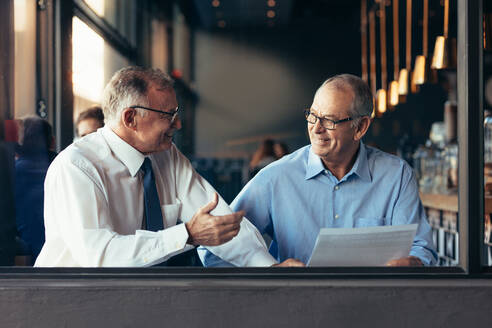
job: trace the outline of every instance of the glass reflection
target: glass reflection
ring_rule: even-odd
[[[326,77],[340,72],[359,73],[360,50],[349,41],[358,39],[360,30],[349,27],[357,24],[357,8],[343,6],[333,14],[330,5],[317,3],[313,6],[288,4],[289,14],[295,6],[295,17],[286,16],[281,2],[270,2],[262,8],[261,15],[251,14],[235,21],[234,10],[251,4],[243,2],[230,11],[224,2],[193,2],[205,24],[194,21],[178,7],[174,8],[174,21],[162,20],[159,14],[149,20],[153,26],[149,31],[159,32],[147,36],[153,45],[136,38],[135,25],[137,14],[133,1],[85,0],[92,10],[106,20],[134,45],[145,44],[149,48],[139,47],[139,58],[144,62],[150,58],[152,65],[174,70],[179,103],[183,109],[183,132],[174,139],[184,154],[190,158],[195,169],[215,187],[227,202],[231,202],[253,174],[277,156],[270,155],[256,161],[262,165],[247,168],[254,152],[264,140],[286,144],[291,151],[310,143],[304,136],[305,128],[299,109],[308,106],[312,100],[313,92]],[[415,168],[422,199],[433,229],[433,240],[442,256],[441,265],[456,265],[458,252],[457,235],[457,141],[448,127],[447,119],[441,116],[447,100],[453,101],[453,72],[440,72],[440,84],[425,84],[418,93],[409,95],[404,103],[387,110],[383,117],[376,119],[364,139],[365,143],[402,157]],[[117,69],[131,64],[129,60],[114,49],[99,35],[78,18],[73,17],[73,64],[74,120],[87,108],[100,102],[101,91],[108,80]],[[35,36],[34,24],[30,27],[29,12],[35,12],[35,1],[17,0],[15,12],[16,51],[20,44],[25,44],[20,52],[16,52],[16,79],[22,77],[16,88],[16,118],[35,111],[35,79],[24,78],[35,70],[35,37],[24,43],[22,39],[28,29]],[[338,44],[343,51],[336,51],[328,44]],[[196,95],[200,95],[200,101],[194,108]],[[275,6],[275,15],[268,14],[270,9]],[[445,198],[447,206],[442,207]]]
[[[104,40],[77,17],[73,17],[73,31],[73,85],[74,95],[83,98],[88,101],[97,102],[100,100],[100,94],[103,88],[104,72]]]

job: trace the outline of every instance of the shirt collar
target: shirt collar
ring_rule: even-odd
[[[346,176],[347,177],[353,174],[358,175],[362,179],[371,182],[371,176],[368,164],[366,147],[361,140],[357,158],[352,168]],[[325,170],[324,166],[319,156],[318,156],[312,151],[312,147],[310,147],[308,157],[305,179],[307,180],[319,174]]]
[[[309,148],[308,159],[307,163],[305,179],[307,180],[312,178],[325,170],[324,166],[319,156],[314,153],[311,146]]]
[[[110,128],[106,126],[100,130],[107,143],[117,158],[119,158],[123,164],[127,167],[132,177],[135,177],[139,170],[145,158],[145,156],[122,139]]]
[[[346,176],[350,176],[351,174],[355,174],[359,176],[361,179],[369,182],[372,180],[369,168],[367,156],[367,151],[366,147],[362,141],[361,140],[358,153],[357,158],[352,168]]]

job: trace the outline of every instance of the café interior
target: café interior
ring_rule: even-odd
[[[200,275],[214,279],[254,279],[255,275],[277,285],[277,279],[348,277],[375,280],[396,276],[406,279],[488,279],[492,263],[492,3],[488,1],[442,0],[130,0],[6,0],[0,2],[0,97],[1,233],[0,274],[9,279],[68,279],[79,276],[80,280],[134,276],[136,281],[150,274],[153,279],[199,279]],[[23,184],[22,190],[16,189],[15,170],[26,118],[36,117],[50,123],[53,141],[49,149],[55,156],[79,138],[79,115],[92,106],[100,106],[102,90],[115,72],[129,65],[158,68],[172,77],[179,105],[182,127],[174,136],[173,143],[190,161],[195,169],[230,204],[258,169],[310,143],[303,111],[311,106],[314,93],[327,78],[344,72],[358,76],[368,84],[374,97],[374,110],[363,143],[404,159],[413,168],[438,257],[437,266],[421,268],[293,268],[278,272],[271,269],[226,268],[180,268],[99,269],[46,269],[32,268],[39,250],[21,235],[18,219],[20,198],[33,192],[42,193],[42,185]],[[38,226],[32,230],[43,240],[42,201]],[[450,323],[450,317],[438,318],[440,323]],[[82,322],[79,316],[72,315],[73,322]],[[458,316],[457,324],[470,318]],[[21,322],[33,322],[35,315]],[[309,322],[316,325],[311,312]],[[381,327],[389,322],[379,320]]]

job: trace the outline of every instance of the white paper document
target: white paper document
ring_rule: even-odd
[[[367,227],[357,228],[322,228],[317,238],[308,266],[383,266],[390,260],[409,256],[409,254],[418,225],[416,224],[408,225]]]

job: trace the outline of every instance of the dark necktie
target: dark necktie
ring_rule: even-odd
[[[144,189],[144,203],[145,209],[146,229],[152,231],[158,231],[163,229],[163,220],[160,202],[157,191],[153,172],[151,162],[149,158],[145,158],[141,168],[144,173],[143,181]]]
[[[144,174],[143,180],[144,188],[144,201],[145,209],[146,229],[152,231],[158,231],[163,229],[163,220],[160,202],[157,191],[153,172],[151,162],[149,158],[145,158],[141,168]],[[196,248],[191,250],[174,256],[167,261],[160,263],[154,266],[203,266],[197,254]]]

